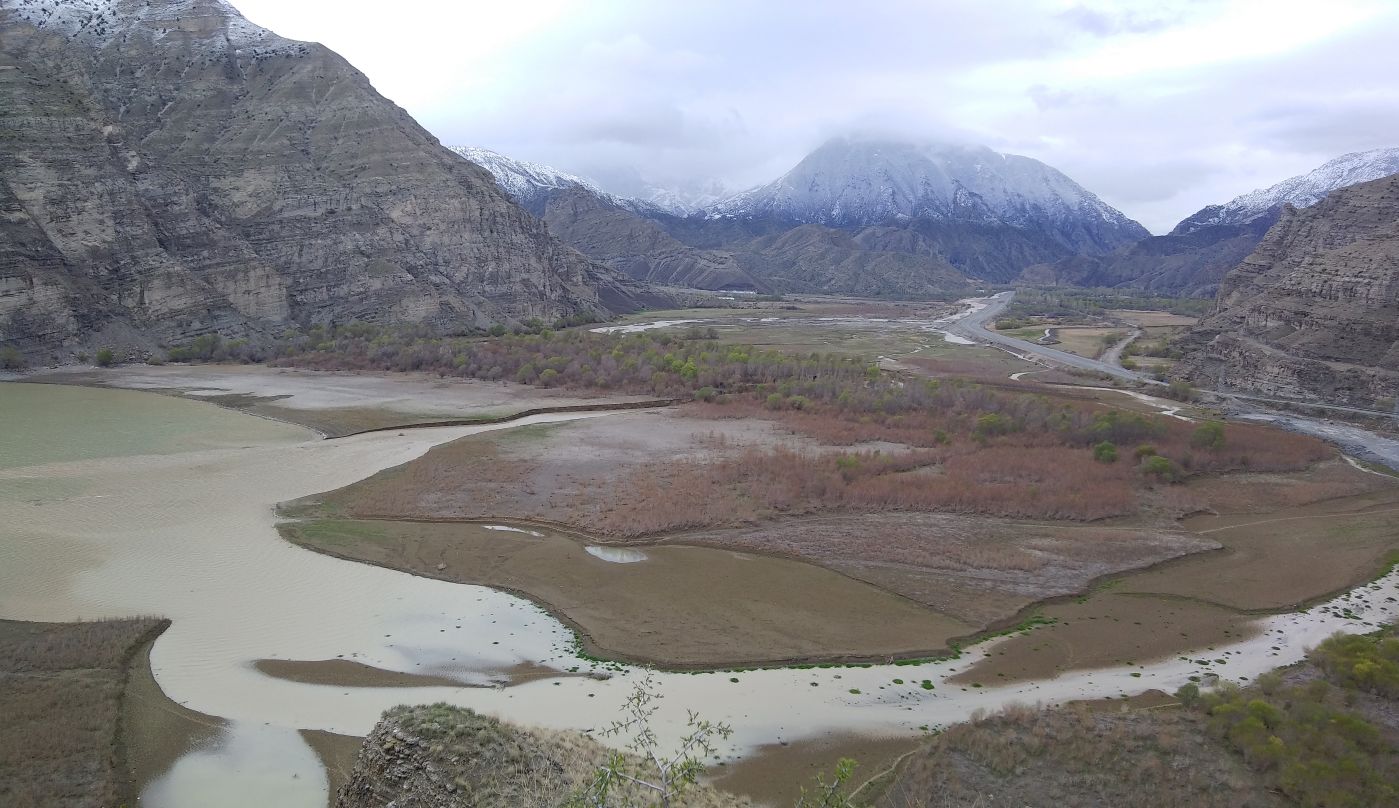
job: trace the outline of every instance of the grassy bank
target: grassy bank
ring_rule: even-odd
[[[162,620],[144,619],[65,624],[0,621],[0,711],[4,726],[0,734],[0,803],[11,808],[46,806],[91,806],[102,808],[136,802],[123,728],[122,700],[136,652],[169,624]]]
[[[1337,635],[1324,643],[1302,664],[1263,676],[1246,688],[1226,686],[1202,694],[1193,683],[1182,689],[1174,703],[1151,709],[1132,709],[1124,702],[1045,709],[1022,706],[948,729],[908,758],[877,804],[891,808],[980,805],[985,806],[1120,805],[1173,807],[1298,806],[1305,808],[1377,808],[1399,804],[1399,640],[1392,629],[1366,637]]]

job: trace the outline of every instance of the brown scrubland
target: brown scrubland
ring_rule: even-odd
[[[166,626],[165,620],[146,619],[63,624],[0,621],[0,724],[0,803],[11,808],[62,806],[103,808],[135,802],[120,727],[123,695],[130,665],[136,650]]]
[[[509,378],[535,386],[617,391],[694,399],[682,406],[474,436],[435,448],[417,460],[349,487],[288,506],[287,515],[345,520],[442,521],[513,518],[549,525],[599,543],[696,545],[810,562],[916,602],[971,627],[995,629],[1014,624],[1038,601],[1080,595],[1105,579],[1151,569],[1080,603],[1051,603],[1041,609],[1051,624],[999,646],[995,656],[965,674],[971,681],[1053,674],[1065,669],[1145,660],[1247,634],[1250,614],[1280,605],[1251,597],[1251,583],[1232,593],[1210,566],[1219,562],[1247,580],[1284,579],[1290,604],[1372,577],[1397,539],[1377,521],[1396,492],[1395,481],[1342,465],[1324,442],[1259,425],[1183,420],[1140,412],[1133,401],[1095,400],[1080,390],[1006,386],[885,371],[845,355],[785,354],[688,335],[558,333],[541,330],[493,340],[416,338],[382,333],[325,333],[288,350],[281,361],[305,366],[428,370],[451,376]],[[1374,515],[1338,514],[1326,529],[1210,526],[1199,521],[1290,507],[1317,507],[1361,495],[1377,496]],[[450,529],[400,545],[318,548],[407,570],[460,552]],[[1306,583],[1307,558],[1330,546],[1322,573]],[[514,587],[539,599],[547,583],[520,577]],[[740,616],[716,610],[714,628]],[[456,579],[456,565],[427,574]]]
[[[1304,808],[1366,808],[1399,804],[1399,640],[1392,627],[1368,636],[1337,635],[1322,643],[1304,663],[1264,675],[1244,689],[1227,684],[1205,692],[1190,682],[1170,700],[1149,709],[1132,709],[1127,703],[1110,701],[1048,709],[1018,706],[950,728],[908,757],[876,804],[884,807],[1115,805],[1161,806],[1300,806]]]

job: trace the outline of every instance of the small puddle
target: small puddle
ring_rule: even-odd
[[[483,528],[487,530],[509,532],[519,533],[542,538],[545,534],[535,531],[511,526],[501,525],[495,525],[482,525]]]
[[[629,548],[604,547],[596,546],[588,546],[584,549],[589,554],[606,562],[624,564],[641,562],[647,560],[648,556],[642,551]]]

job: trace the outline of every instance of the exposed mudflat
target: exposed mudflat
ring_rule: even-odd
[[[438,377],[434,374],[321,371],[253,365],[128,365],[104,369],[64,368],[28,374],[26,381],[88,385],[166,393],[204,400],[253,414],[310,427],[332,436],[385,427],[470,418],[489,419],[545,407],[562,407],[643,400],[635,396],[591,396],[512,383]]]
[[[872,658],[928,654],[946,649],[949,639],[972,634],[978,627],[937,613],[907,599],[812,564],[711,548],[667,545],[646,547],[643,559],[624,564],[595,556],[595,549],[633,559],[642,552],[630,547],[591,547],[573,537],[545,529],[506,533],[481,524],[325,520],[283,525],[284,535],[303,546],[424,576],[463,583],[481,584],[526,595],[578,628],[590,654],[675,667],[715,667],[809,659]]]
[[[142,801],[150,806],[259,804],[320,807],[330,780],[304,729],[350,737],[367,732],[383,709],[403,701],[449,701],[537,727],[587,728],[608,722],[643,671],[624,665],[591,665],[575,654],[566,627],[529,602],[493,589],[441,581],[309,552],[279,538],[274,507],[280,501],[339,489],[422,456],[432,447],[470,435],[519,427],[500,425],[381,432],[332,441],[314,439],[303,430],[174,397],[150,397],[150,407],[131,407],[120,424],[140,439],[107,444],[113,425],[98,418],[44,419],[43,412],[85,395],[94,413],[136,392],[6,384],[0,391],[0,416],[29,427],[7,446],[17,460],[0,469],[0,618],[67,621],[82,617],[161,614],[174,622],[151,650],[153,679],[172,700],[222,723],[205,742],[183,754],[147,787]],[[720,754],[729,760],[762,746],[846,734],[905,738],[1014,701],[1057,701],[1115,696],[1156,688],[1172,692],[1189,676],[1212,672],[1237,680],[1300,658],[1304,650],[1337,629],[1358,630],[1398,615],[1399,573],[1304,612],[1251,617],[1212,649],[1190,636],[1177,638],[1185,653],[1110,645],[1162,630],[1119,617],[1114,631],[1092,630],[1111,621],[1089,615],[968,649],[960,659],[895,666],[792,668],[657,676],[665,700],[656,720],[663,737],[674,737],[689,707],[734,725],[737,734]],[[343,686],[268,676],[254,664],[264,660],[346,660],[377,670],[487,684],[523,663],[561,672],[580,667],[596,675],[522,679],[504,687]],[[1080,629],[1099,657],[1071,643],[1058,677],[1009,682],[1013,677],[988,677],[978,663],[1053,640],[1057,628]],[[165,453],[137,453],[148,437],[158,441],[168,417],[192,419],[202,443],[169,447]],[[592,557],[575,541],[576,569],[590,563],[603,575],[633,575],[660,568],[655,554],[672,547],[645,548],[647,562],[617,565]],[[481,542],[544,538],[483,527]],[[46,447],[107,446],[105,451],[45,456]],[[452,474],[493,474],[493,465],[450,468]],[[1148,604],[1149,595],[1108,592],[1114,598]],[[523,426],[584,417],[571,415],[529,420]],[[1228,530],[1208,534],[1228,546]],[[950,680],[972,668],[972,682]]]
[[[1063,670],[1127,664],[1228,644],[1258,634],[1258,614],[1288,612],[1330,598],[1382,573],[1399,555],[1399,481],[1333,461],[1304,473],[1285,475],[1226,475],[1194,482],[1189,493],[1201,505],[1218,511],[1185,518],[1183,527],[1220,544],[1219,551],[1181,558],[1151,569],[1113,579],[1104,588],[1078,601],[1047,606],[1042,613],[1059,622],[999,644],[986,660],[957,678],[964,682],[1021,681],[1055,675]],[[1283,508],[1287,500],[1307,503]]]
[[[797,802],[803,788],[814,793],[818,776],[829,781],[836,766],[843,757],[857,761],[852,782],[862,783],[876,777],[891,767],[904,755],[918,747],[922,740],[916,737],[886,737],[840,734],[822,738],[770,744],[761,747],[747,758],[712,769],[706,781],[718,788],[748,797],[758,804],[784,808]]]

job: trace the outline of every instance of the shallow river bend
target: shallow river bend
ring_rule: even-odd
[[[4,383],[0,388],[0,423],[24,425],[7,431],[0,453],[0,617],[43,621],[154,614],[174,621],[151,652],[158,683],[174,701],[230,721],[218,744],[193,751],[143,793],[142,804],[154,806],[322,806],[326,777],[297,728],[365,735],[384,709],[403,702],[449,701],[530,725],[586,729],[607,724],[642,671],[630,668],[608,680],[579,677],[544,679],[509,687],[344,688],[274,679],[252,668],[253,659],[350,659],[396,671],[441,673],[485,685],[495,673],[526,661],[562,670],[581,663],[569,653],[570,635],[558,622],[527,601],[486,588],[446,583],[320,555],[285,543],[273,528],[275,503],[340,487],[411,459],[440,443],[480,431],[607,414],[544,415],[510,424],[378,432],[327,442],[299,429],[159,394]],[[842,731],[908,735],[1005,704],[1120,695],[1155,687],[1172,691],[1201,668],[1183,660],[1061,676],[1057,679],[1003,688],[961,689],[942,680],[984,652],[984,646],[959,660],[915,666],[756,671],[733,674],[659,674],[665,728],[678,726],[687,707],[735,726],[732,755],[761,744]],[[1226,678],[1249,677],[1294,660],[1331,632],[1395,618],[1396,578],[1395,574],[1337,600],[1356,620],[1324,608],[1264,619],[1261,636],[1208,654],[1229,663],[1216,669]],[[77,405],[124,412],[113,437],[111,422],[94,419],[108,433],[81,434],[94,426],[81,419],[52,417]],[[145,432],[164,454],[132,454]],[[937,684],[931,691],[916,685],[925,678]]]

